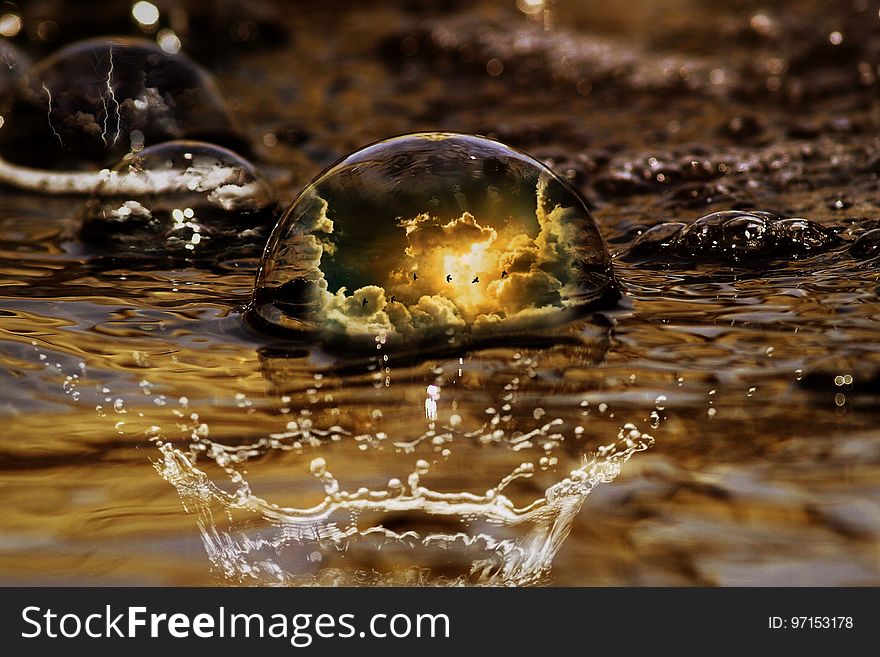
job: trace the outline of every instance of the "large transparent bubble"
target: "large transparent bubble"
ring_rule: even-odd
[[[153,43],[141,39],[114,38],[83,41],[66,47],[31,67],[19,85],[5,120],[5,129],[0,130],[0,151],[5,159],[18,164],[51,168],[78,166],[111,165],[131,150],[168,140],[186,138],[204,140],[239,149],[243,146],[210,75],[183,55],[167,53]]]
[[[182,249],[195,253],[216,247],[218,242],[240,245],[250,239],[265,243],[264,227],[267,231],[275,214],[272,188],[252,163],[228,149],[202,142],[180,140],[163,143],[126,156],[113,170],[107,172],[84,210],[82,236],[91,241],[124,243],[140,250],[145,248]]]
[[[515,331],[564,322],[584,310],[617,298],[610,258],[591,215],[579,196],[550,170],[530,156],[488,138],[448,133],[420,133],[393,138],[368,146],[335,164],[306,187],[285,213],[269,240],[256,283],[251,315],[262,325],[324,338],[380,336],[389,339]]]

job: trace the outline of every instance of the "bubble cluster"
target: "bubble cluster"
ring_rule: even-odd
[[[804,257],[816,254],[840,244],[841,240],[834,232],[810,220],[799,218],[781,218],[769,212],[732,210],[711,213],[698,219],[691,224],[676,222],[662,223],[652,227],[639,236],[627,253],[628,259],[637,260],[664,259],[727,262],[750,262],[772,257]]]
[[[127,38],[87,40],[70,45],[32,66],[17,86],[5,121],[15,129],[0,130],[0,152],[7,160],[22,165],[56,168],[75,165],[110,165],[131,150],[164,141],[184,138],[201,139],[236,148],[244,147],[209,73],[183,55],[168,53],[150,41]]]
[[[154,244],[159,237],[164,248],[176,247],[192,251],[202,249],[209,240],[254,236],[274,218],[273,193],[269,184],[251,163],[229,150],[212,144],[183,140],[163,143],[126,156],[112,171],[108,172],[85,208],[81,233],[89,241],[110,241],[128,243],[140,248]]]
[[[265,326],[325,336],[411,336],[447,332],[474,332],[523,328],[540,323],[564,321],[583,309],[617,297],[609,256],[591,215],[578,195],[551,171],[531,157],[495,141],[475,136],[446,133],[421,133],[397,137],[368,146],[337,163],[307,186],[285,213],[269,241],[256,282],[251,316]]]

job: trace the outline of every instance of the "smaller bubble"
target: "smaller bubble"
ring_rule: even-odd
[[[84,238],[94,242],[108,242],[137,245],[139,249],[160,247],[166,250],[176,247],[192,251],[200,244],[208,240],[219,247],[228,242],[238,245],[247,242],[241,239],[242,231],[255,230],[254,235],[274,221],[273,190],[253,164],[231,151],[212,144],[189,141],[170,141],[128,154],[99,185],[83,211],[81,233]]]

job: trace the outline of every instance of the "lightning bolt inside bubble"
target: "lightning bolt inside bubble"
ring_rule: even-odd
[[[50,128],[57,138],[62,147],[65,147],[61,136],[52,123],[51,115],[52,107],[52,96],[50,91],[44,82],[42,85],[43,90],[46,92],[48,99],[47,119]]]
[[[107,98],[102,93],[101,97],[105,115],[104,120],[103,131],[101,137],[105,147],[107,144],[107,127],[109,115],[107,100],[110,99],[115,106],[116,116],[116,127],[112,141],[111,146],[115,146],[119,137],[120,127],[120,104],[116,98],[112,83],[112,78],[114,67],[112,46],[109,50],[109,67],[107,75],[107,82],[106,82],[108,93]]]

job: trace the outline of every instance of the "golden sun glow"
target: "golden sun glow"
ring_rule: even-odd
[[[500,275],[498,264],[499,254],[488,241],[471,245],[469,249],[462,252],[441,251],[439,255],[442,265],[433,277],[439,290],[448,290],[456,301],[461,305],[470,306],[481,306],[488,300],[485,293],[489,283]]]

